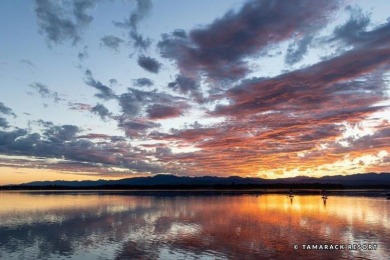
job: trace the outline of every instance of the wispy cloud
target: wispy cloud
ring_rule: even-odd
[[[16,115],[11,108],[7,107],[3,102],[0,102],[0,113],[1,113],[5,115],[13,115],[11,116],[16,117]]]
[[[44,84],[39,82],[35,82],[29,85],[29,87],[33,89],[43,98],[53,99],[54,101],[55,102],[59,102],[61,99],[59,96],[58,92],[54,91],[52,91]]]
[[[68,40],[75,44],[80,40],[82,29],[88,25],[93,20],[92,16],[87,14],[87,11],[95,6],[95,1],[91,0],[78,0],[70,2],[42,0],[35,0],[35,4],[36,6],[35,11],[38,21],[40,31],[46,38],[49,44],[61,44]]]
[[[107,35],[103,37],[102,36],[101,41],[102,45],[116,51],[118,51],[118,50],[123,42],[125,41],[122,39],[113,35]]]
[[[136,7],[134,11],[130,13],[128,18],[126,18],[121,22],[115,21],[114,24],[115,26],[129,30],[128,34],[130,41],[134,47],[138,50],[144,51],[148,49],[151,45],[151,41],[149,38],[145,38],[139,31],[139,25],[142,20],[148,15],[152,7],[152,0],[134,0]]]
[[[135,86],[139,87],[143,87],[147,86],[149,87],[154,85],[154,83],[151,79],[145,78],[139,78],[134,80],[133,81]]]
[[[94,95],[100,99],[107,100],[117,98],[113,90],[109,87],[94,79],[91,71],[86,69],[85,74],[86,79],[85,83],[90,86],[98,90],[100,92]]]
[[[9,123],[8,122],[5,118],[1,117],[0,118],[0,127],[4,128],[8,128],[9,127]]]
[[[97,104],[97,105],[91,108],[91,112],[96,114],[99,115],[102,120],[106,120],[107,118],[111,116],[111,114],[109,110],[103,105],[101,104]]]

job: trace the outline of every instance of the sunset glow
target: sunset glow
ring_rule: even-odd
[[[1,46],[0,51],[0,185],[43,180],[84,180],[115,179],[162,174],[172,174],[180,176],[237,176],[273,179],[300,176],[318,176],[390,171],[390,36],[389,1],[314,1],[310,0],[288,1],[244,1],[235,0],[213,1],[150,1],[108,1],[104,0],[54,1],[45,0],[25,1],[0,1],[4,15],[0,17]]]

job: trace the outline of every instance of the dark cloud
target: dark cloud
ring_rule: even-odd
[[[119,27],[128,28],[134,29],[132,30],[137,31],[139,23],[149,14],[151,7],[152,9],[152,4],[151,0],[135,0],[135,1],[137,5],[136,9],[131,13],[130,12],[129,18],[127,18],[122,22],[114,22],[114,26],[115,25]]]
[[[61,100],[61,98],[59,98],[58,92],[54,91],[52,91],[44,84],[39,82],[35,82],[29,85],[29,86],[39,93],[39,95],[43,98],[53,99],[55,103]]]
[[[69,102],[69,104],[68,104],[71,110],[74,110],[82,112],[90,112],[94,114],[99,116],[102,120],[106,120],[112,116],[112,114],[104,105],[99,103],[94,106],[88,105],[90,104],[80,103],[73,103]]]
[[[176,61],[181,73],[185,75],[192,75],[196,73],[205,73],[208,77],[221,80],[238,79],[246,75],[250,71],[244,60],[264,51],[272,45],[286,40],[294,35],[310,35],[326,24],[329,13],[337,8],[338,1],[327,1],[321,2],[305,0],[295,1],[280,1],[249,1],[237,12],[230,11],[221,18],[217,19],[211,24],[202,28],[190,30],[187,38],[184,33],[175,32],[170,35],[164,35],[162,40],[158,44],[162,56]]]
[[[19,129],[9,132],[0,131],[0,153],[11,155],[26,155],[44,158],[60,158],[82,162],[97,162],[106,163],[110,160],[101,155],[96,154],[99,148],[93,143],[85,139],[78,140],[76,135],[80,130],[77,126],[71,125],[65,125],[59,126],[52,123],[42,121],[45,128],[42,134],[36,133],[30,133],[24,129]],[[50,164],[46,163],[42,167],[52,167]]]
[[[160,127],[160,124],[148,120],[140,119],[134,119],[130,120],[125,118],[121,118],[119,122],[118,126],[123,129],[126,135],[126,136],[135,138],[138,137],[145,135],[148,131],[154,128]]]
[[[167,171],[163,168],[145,161],[146,152],[132,147],[126,143],[124,138],[115,136],[111,137],[103,135],[79,135],[80,130],[77,126],[69,125],[58,126],[50,122],[41,121],[45,128],[42,134],[36,133],[31,133],[24,129],[18,129],[8,132],[0,131],[0,154],[12,155],[35,156],[34,161],[24,157],[17,160],[17,167],[42,168],[70,171],[74,173],[81,172],[91,172],[95,175],[97,170],[102,173],[111,176],[116,174],[112,169],[114,166],[128,169],[127,173],[132,172],[143,173],[141,172],[158,173],[162,173]],[[151,122],[124,122],[123,128],[128,129],[128,134],[136,134],[156,125]],[[2,164],[12,163],[14,159],[10,159],[2,158]],[[60,161],[50,162],[45,160],[49,158],[58,158],[66,161]],[[94,139],[100,139],[97,143],[93,142]]]
[[[144,56],[146,55],[142,55],[138,57],[138,65],[147,71],[153,73],[157,74],[159,71],[161,67],[161,63],[160,63],[155,59],[150,57]]]
[[[55,125],[54,124],[54,123],[50,121],[45,121],[41,119],[34,122],[41,126],[45,128],[49,128]]]
[[[9,127],[9,123],[8,122],[5,118],[1,117],[0,118],[0,127],[4,128],[8,128]]]
[[[358,7],[354,8],[349,5],[346,9],[350,11],[351,15],[348,21],[344,25],[336,27],[332,40],[340,40],[344,41],[348,45],[353,45],[364,40],[366,33],[367,26],[370,24],[370,15],[365,13]]]
[[[153,81],[147,78],[139,78],[134,80],[133,81],[135,86],[140,87],[148,86],[149,87],[154,85]]]
[[[44,131],[44,135],[48,138],[49,141],[56,143],[62,143],[66,141],[72,140],[80,130],[78,126],[72,125],[64,125],[60,126],[52,125]]]
[[[120,48],[120,45],[125,41],[120,38],[113,35],[107,35],[102,38],[101,37],[101,42],[104,46],[112,49],[116,51]]]
[[[232,98],[232,104],[225,107],[221,106],[217,108],[219,112],[237,116],[246,114],[248,112],[253,114],[270,110],[284,110],[301,108],[304,110],[313,109],[313,112],[318,110],[324,103],[323,110],[328,113],[334,109],[339,109],[339,110],[358,107],[365,107],[368,111],[371,105],[383,99],[383,76],[381,70],[390,63],[390,53],[389,49],[383,48],[377,48],[376,46],[358,50],[354,50],[332,59],[318,63],[309,67],[289,73],[270,79],[260,79],[249,81],[228,91]],[[365,81],[360,80],[352,81],[356,78],[363,77],[367,77]],[[377,71],[378,75],[374,74],[369,74]]]
[[[91,108],[91,112],[95,114],[99,115],[102,120],[106,120],[108,116],[109,118],[111,115],[110,111],[103,105],[98,103],[97,105]]]
[[[388,43],[390,36],[390,21],[388,20],[384,23],[376,26],[372,26],[372,30],[368,30],[371,23],[370,13],[363,13],[363,11],[357,7],[352,7],[348,6],[347,8],[351,13],[349,20],[343,25],[338,27],[334,30],[333,34],[326,42],[335,42],[343,44],[339,48],[339,53],[344,51],[344,49],[352,47],[356,49],[375,48],[389,48]]]
[[[73,14],[75,17],[78,25],[80,25],[84,26],[89,24],[93,19],[93,17],[92,16],[87,14],[88,9],[91,9],[95,7],[96,1],[97,0],[76,0],[74,1],[73,2]]]
[[[124,93],[119,96],[119,104],[123,113],[131,117],[135,117],[141,112],[142,104],[141,100],[138,99],[137,96],[134,95],[133,92],[128,92],[130,93]]]
[[[86,70],[85,73],[86,79],[85,83],[90,86],[93,87],[99,91],[100,93],[95,94],[95,96],[101,99],[106,100],[113,99],[117,98],[117,97],[111,88],[94,79],[91,71],[90,70]]]
[[[158,156],[162,156],[171,155],[172,154],[172,150],[168,147],[163,147],[159,146],[155,148],[157,156],[158,154]]]
[[[146,38],[140,34],[134,31],[131,31],[129,34],[129,38],[130,38],[133,44],[133,47],[136,49],[143,51],[147,50],[150,46],[152,42],[151,41],[149,38]]]
[[[289,45],[285,59],[285,62],[290,65],[294,64],[302,60],[305,54],[307,53],[309,44],[310,44],[313,38],[312,36],[307,36]]]
[[[176,106],[172,106],[159,104],[155,104],[148,107],[147,110],[148,117],[153,120],[158,119],[165,119],[170,118],[182,116],[184,108],[182,107]]]
[[[151,118],[155,119],[159,119],[171,117],[178,116],[182,114],[184,110],[188,108],[184,98],[174,96],[154,90],[152,91],[146,91],[138,90],[133,88],[129,88],[127,92],[120,95],[119,99],[119,103],[124,116],[134,118],[141,115],[145,115]],[[158,109],[161,108],[161,111]]]
[[[148,49],[151,44],[151,40],[148,38],[144,38],[139,32],[139,24],[149,13],[152,7],[152,3],[151,0],[135,0],[136,4],[136,9],[130,13],[129,17],[125,19],[121,22],[114,22],[114,25],[120,28],[129,29],[129,38],[134,48],[140,50],[144,50]]]
[[[185,39],[187,38],[187,34],[185,30],[179,29],[177,29],[173,31],[172,34],[172,35],[176,37]]]
[[[195,98],[200,101],[202,99],[202,95],[200,90],[200,86],[198,82],[193,79],[189,77],[186,77],[182,75],[177,75],[175,81],[168,83],[168,87],[173,89],[178,92],[182,94],[186,94],[191,96]]]
[[[16,117],[16,115],[12,110],[12,109],[6,106],[5,105],[3,102],[0,102],[0,113],[4,114],[5,115],[13,115],[11,116]]]
[[[27,133],[27,131],[23,129],[17,129],[9,132],[1,131],[0,132],[0,152],[2,153],[9,154],[10,151],[8,150],[13,150],[14,145],[12,144],[18,139],[20,139],[20,137],[25,136]],[[12,153],[10,154],[14,154],[16,153]]]
[[[49,43],[60,44],[69,40],[75,45],[80,39],[81,30],[92,21],[93,17],[87,14],[88,10],[94,7],[96,2],[92,0],[78,0],[69,2],[42,0],[35,0],[36,7],[35,12],[37,16],[40,29],[40,32],[45,35]]]
[[[131,88],[129,88],[127,92],[120,95],[119,99],[119,103],[121,107],[124,114],[131,117],[136,117],[141,113],[142,109],[145,105],[163,100],[171,100],[170,95],[165,95],[161,93],[157,93],[156,91],[143,91]]]

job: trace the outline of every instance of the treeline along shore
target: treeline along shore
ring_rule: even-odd
[[[250,190],[271,190],[276,193],[279,190],[291,189],[298,190],[306,190],[310,192],[317,192],[317,190],[337,190],[360,189],[367,189],[371,190],[380,189],[385,190],[390,188],[390,173],[367,173],[344,176],[340,175],[334,176],[325,176],[320,178],[306,177],[300,177],[276,179],[248,178],[235,176],[227,177],[220,177],[208,176],[196,177],[165,175],[158,175],[147,177],[139,177],[114,180],[80,181],[43,181],[33,182],[15,185],[8,185],[0,186],[0,190],[235,190],[239,191]]]

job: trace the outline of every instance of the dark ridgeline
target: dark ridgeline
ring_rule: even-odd
[[[247,189],[292,189],[325,189],[372,188],[385,189],[390,188],[390,173],[368,173],[364,174],[358,174],[346,176],[339,175],[337,176],[327,176],[319,178],[309,177],[301,177],[274,179],[250,178],[245,178],[236,176],[226,177],[215,177],[211,176],[195,177],[182,177],[171,175],[158,175],[150,177],[140,177],[117,180],[79,181],[47,181],[33,182],[17,185],[8,185],[0,187],[3,190],[35,190],[54,189],[59,190],[82,189],[178,189],[188,190],[197,189],[215,189],[219,190],[234,189],[240,190]]]

